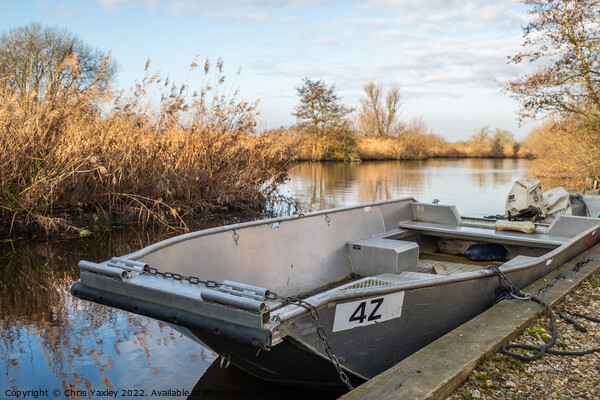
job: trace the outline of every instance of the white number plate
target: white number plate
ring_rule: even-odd
[[[397,318],[401,316],[404,297],[404,291],[392,294],[381,296],[371,298],[353,302],[337,304],[334,317],[333,332],[351,329],[356,327],[365,326]]]

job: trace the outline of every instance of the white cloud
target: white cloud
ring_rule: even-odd
[[[76,12],[71,5],[62,2],[58,3],[43,1],[36,2],[36,7],[40,10],[55,17],[66,18],[71,16]]]
[[[338,19],[322,26],[323,37],[337,29],[343,35],[337,40],[353,48],[356,63],[364,75],[396,77],[406,86],[405,80],[409,80],[408,85],[465,86],[493,86],[495,78],[511,75],[515,69],[506,64],[507,56],[518,50],[520,30],[514,21],[520,20],[511,1],[495,1],[490,3],[477,1],[443,2],[419,2],[374,0],[362,6],[366,11],[373,10],[378,14],[389,14],[389,16],[369,15],[363,18],[352,16]],[[512,31],[506,31],[507,14],[512,21]]]
[[[123,6],[153,12],[164,12],[176,15],[184,15],[195,14],[208,19],[236,21],[252,25],[285,21],[294,18],[294,13],[299,11],[325,7],[330,4],[335,4],[340,0],[306,0],[302,1],[286,0],[221,0],[217,1],[211,0],[95,0],[103,9],[114,11]]]
[[[136,0],[95,0],[101,8],[107,10],[112,11],[116,11],[123,6],[132,7],[136,6]]]
[[[400,83],[405,103],[425,104],[429,98],[438,103],[451,99],[480,101],[491,93],[500,95],[500,87],[497,82],[517,75],[524,67],[507,64],[507,56],[518,52],[521,41],[521,27],[525,22],[522,8],[517,0],[366,0],[354,2],[330,0],[109,0],[93,0],[106,10],[132,9],[169,16],[186,16],[199,19],[199,26],[204,21],[231,23],[213,41],[222,48],[225,61],[229,64],[228,54],[236,56],[244,49],[242,79],[247,79],[261,97],[295,96],[294,86],[299,86],[303,77],[322,79],[336,86],[345,100],[356,101],[361,96],[364,83],[370,79]],[[235,26],[236,34],[253,38],[251,44],[227,37],[230,28]],[[477,91],[487,95],[477,97],[472,94]]]

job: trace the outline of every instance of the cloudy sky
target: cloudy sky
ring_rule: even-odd
[[[402,119],[421,118],[436,133],[451,141],[465,140],[483,126],[506,129],[522,139],[532,128],[532,123],[520,127],[516,120],[517,104],[502,93],[499,83],[523,72],[523,66],[508,65],[506,57],[520,50],[522,27],[526,23],[524,8],[515,0],[370,0],[360,1],[310,0],[0,0],[0,27],[3,31],[32,22],[65,27],[89,44],[111,53],[121,66],[117,84],[126,88],[143,77],[146,60],[150,59],[152,72],[159,72],[180,84],[189,80],[191,87],[202,82],[189,71],[190,62],[197,56],[202,60],[223,58],[229,85],[239,88],[241,96],[248,100],[260,99],[263,123],[266,128],[292,125],[295,121],[291,114],[298,100],[295,88],[301,85],[302,78],[321,79],[336,86],[338,93],[349,106],[357,107],[365,83],[370,80],[401,84],[403,106]]]

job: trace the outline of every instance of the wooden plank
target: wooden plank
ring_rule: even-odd
[[[451,255],[439,253],[424,253],[426,252],[420,254],[419,259],[438,261],[442,263],[451,263],[464,264],[478,266],[484,268],[489,265],[495,265],[499,266],[503,264],[503,261],[473,261],[464,256]]]
[[[438,275],[450,275],[450,273],[445,265],[439,262],[435,262],[433,265],[433,272]]]

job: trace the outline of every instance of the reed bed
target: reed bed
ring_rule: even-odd
[[[261,210],[274,194],[274,185],[285,178],[290,155],[288,148],[256,133],[257,104],[238,99],[236,92],[227,97],[222,62],[218,61],[213,73],[208,59],[203,65],[193,62],[190,69],[204,68],[204,79],[201,90],[190,94],[186,85],[177,86],[158,76],[150,74],[148,63],[143,79],[130,89],[116,92],[96,84],[82,92],[77,87],[61,90],[53,96],[19,92],[0,79],[0,218],[0,222],[7,230],[19,225],[47,230],[69,227],[73,218],[89,215],[106,220],[152,223],[158,222],[183,227],[187,218],[209,212]],[[76,59],[72,59],[64,68],[76,72]]]
[[[365,136],[358,139],[358,152],[362,160],[420,160],[432,158],[447,158],[464,157],[465,155],[456,149],[451,142],[450,144],[437,135],[407,132],[398,137],[381,137]]]

